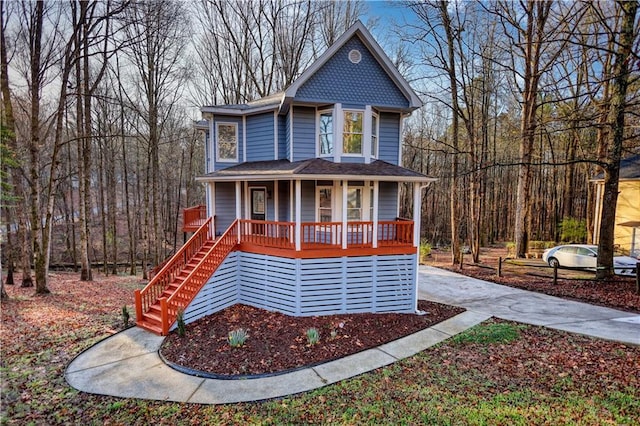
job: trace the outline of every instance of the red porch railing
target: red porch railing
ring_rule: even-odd
[[[378,222],[378,247],[389,247],[412,246],[413,242],[414,223],[411,221],[402,220],[404,221],[382,221]]]
[[[157,301],[160,296],[174,279],[185,267],[189,261],[202,247],[204,243],[213,239],[213,229],[211,217],[205,221],[203,225],[178,251],[151,280],[144,289],[136,292],[136,314],[138,319],[142,318],[144,312],[148,311],[150,306]]]
[[[294,238],[295,224],[290,222],[256,221],[258,220],[240,220],[240,231],[241,241],[247,243],[265,247],[284,249],[295,249],[295,242]]]
[[[207,220],[207,216],[206,207],[203,205],[200,205],[188,208],[183,210],[183,232],[194,232],[198,230]]]

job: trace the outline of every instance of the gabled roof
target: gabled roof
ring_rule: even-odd
[[[336,52],[344,46],[354,35],[359,37],[362,42],[369,50],[381,66],[406,97],[409,101],[409,108],[412,110],[422,107],[423,103],[383,50],[360,20],[353,25],[309,67],[285,90],[285,101],[295,98],[298,89],[313,75],[334,56]]]
[[[627,158],[620,161],[620,165],[619,180],[640,180],[640,153]],[[604,173],[599,173],[601,174],[596,175],[592,180],[596,181],[604,179]]]
[[[437,179],[419,173],[381,160],[377,160],[369,164],[357,163],[335,163],[319,158],[293,162],[286,160],[278,160],[247,162],[197,177],[197,181],[276,180],[293,180],[297,179],[310,180],[349,179],[382,181],[431,182]]]
[[[276,93],[260,99],[243,104],[211,106],[205,106],[201,108],[201,112],[206,113],[237,115],[241,115],[279,109],[283,112],[287,110],[291,102],[295,98],[297,91],[345,45],[352,37],[357,36],[368,49],[384,71],[408,100],[408,109],[411,111],[421,107],[423,103],[417,95],[361,21],[357,21],[341,36],[283,92]]]

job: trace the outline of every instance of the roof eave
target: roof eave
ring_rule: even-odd
[[[196,177],[195,180],[201,182],[221,182],[244,181],[258,181],[281,180],[359,180],[370,181],[393,182],[404,181],[402,182],[423,183],[427,184],[437,181],[439,178],[424,176],[398,176],[376,175],[362,175],[308,174],[296,174],[288,172],[286,173],[257,174],[252,174],[221,176],[214,177],[205,175]]]

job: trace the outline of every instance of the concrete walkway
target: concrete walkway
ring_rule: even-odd
[[[65,373],[66,380],[72,387],[85,392],[112,396],[195,403],[216,404],[254,401],[280,397],[312,390],[330,384],[388,365],[424,350],[493,316],[510,320],[640,345],[640,316],[633,314],[571,301],[494,284],[439,269],[421,266],[419,276],[419,298],[465,307],[468,311],[425,330],[388,344],[321,365],[271,377],[237,380],[206,379],[184,374],[170,368],[157,355],[163,339],[138,328],[132,328],[105,339],[82,353],[71,362]]]

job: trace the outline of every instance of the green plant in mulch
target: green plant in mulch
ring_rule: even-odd
[[[240,328],[229,332],[228,341],[231,347],[238,348],[243,346],[249,336],[247,330],[243,329],[244,328]]]
[[[306,330],[306,335],[308,343],[312,346],[318,343],[320,339],[320,335],[319,330],[313,327]]]
[[[179,309],[177,313],[177,320],[176,318],[177,324],[177,332],[180,337],[184,337],[186,333],[186,327],[184,319],[184,310],[180,309]]]
[[[122,308],[121,312],[123,325],[123,329],[124,327],[125,329],[129,327],[129,323],[130,315],[129,313],[126,305],[123,305]]]

